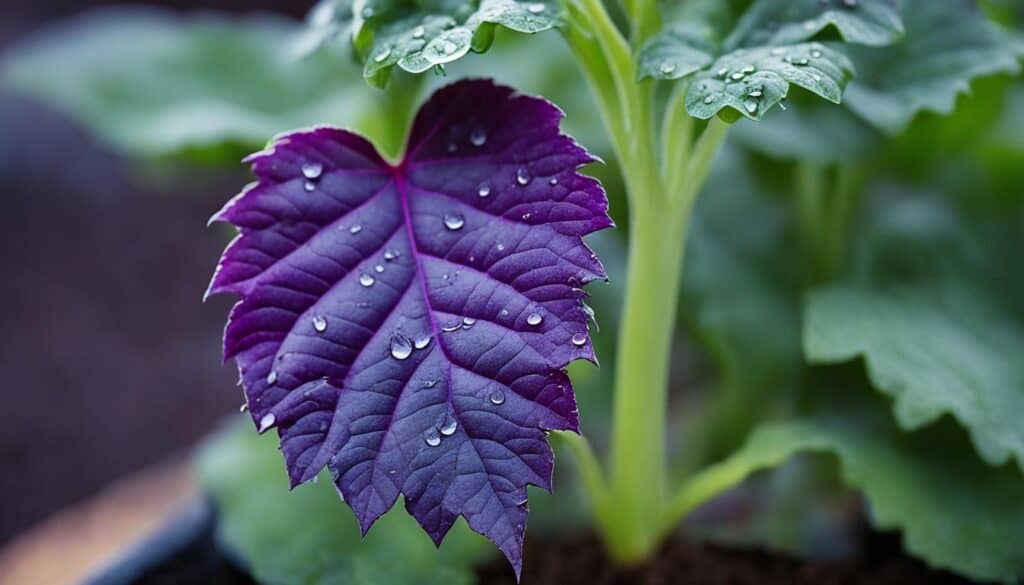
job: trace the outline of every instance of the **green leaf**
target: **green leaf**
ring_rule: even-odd
[[[259,148],[282,129],[325,123],[352,125],[374,105],[375,96],[363,88],[348,83],[336,72],[354,67],[346,57],[321,51],[301,59],[291,50],[302,27],[288,20],[272,16],[224,17],[211,14],[183,15],[161,10],[116,8],[93,11],[53,26],[11,47],[0,64],[0,81],[53,106],[74,117],[111,144],[131,154],[156,157],[233,147],[227,155],[236,160],[236,153]]]
[[[497,25],[521,33],[533,34],[554,28],[560,22],[562,13],[560,5],[556,0],[360,0],[353,6],[352,27],[354,45],[365,62],[363,76],[376,86],[385,86],[395,66],[412,73],[420,73],[460,59],[471,51],[484,52],[491,46]]]
[[[671,27],[651,40],[638,55],[638,70],[641,78],[684,79],[690,84],[686,98],[687,111],[693,116],[704,120],[733,110],[755,121],[785,98],[792,83],[834,103],[839,103],[847,83],[853,75],[853,65],[836,47],[807,41],[833,26],[846,41],[884,44],[899,37],[903,30],[890,0],[861,0],[851,3],[841,0],[794,2],[782,0],[758,0],[745,13],[724,42],[716,42],[718,27],[711,24],[712,20],[720,25],[726,18],[719,12],[695,10],[698,16]]]
[[[708,468],[692,478],[681,493],[680,503],[728,488],[758,470],[778,466],[797,453],[828,453],[838,458],[844,483],[861,491],[870,506],[872,522],[877,529],[902,531],[905,549],[936,567],[952,570],[976,579],[1014,582],[1024,574],[1024,550],[1018,545],[1024,538],[1024,502],[1020,497],[1024,481],[1014,470],[985,468],[964,446],[939,431],[905,436],[881,415],[882,405],[841,405],[804,420],[767,423],[752,433],[744,447],[722,462]]]
[[[1018,57],[1006,36],[991,23],[973,0],[903,0],[901,12],[907,31],[903,42],[888,48],[847,47],[847,51],[855,63],[858,74],[847,90],[846,103],[850,109],[878,128],[889,133],[900,133],[921,110],[949,115],[955,107],[958,96],[969,91],[971,81],[979,77],[1001,73],[1014,74],[1019,71]]]
[[[726,42],[727,47],[782,45],[794,43],[809,39],[833,27],[846,42],[874,46],[884,46],[896,42],[903,35],[903,26],[897,12],[895,0],[759,0],[744,15]]]
[[[948,413],[967,428],[979,453],[989,464],[1000,465],[1013,457],[1024,470],[1024,354],[1024,332],[1012,315],[985,299],[985,293],[947,279],[901,287],[872,288],[845,284],[816,291],[808,299],[805,327],[805,346],[808,359],[815,363],[836,363],[864,357],[873,385],[894,399],[894,410],[901,425],[907,429],[921,429]]]
[[[390,585],[470,585],[476,581],[472,565],[488,558],[492,546],[484,539],[470,532],[463,522],[458,522],[438,551],[412,518],[401,510],[395,510],[380,519],[372,531],[362,540],[355,519],[349,511],[337,505],[337,496],[328,475],[322,482],[302,486],[290,493],[281,457],[272,439],[256,436],[246,424],[233,424],[206,442],[200,451],[197,462],[198,473],[202,484],[212,498],[218,511],[217,539],[247,565],[257,580],[268,585],[377,584],[385,574]]]
[[[711,118],[727,107],[740,112],[748,118],[757,120],[787,96],[790,84],[794,84],[834,103],[840,103],[843,90],[853,73],[853,66],[846,57],[837,51],[819,43],[803,43],[794,45],[735,50],[720,57],[707,69],[694,76],[693,83],[686,96],[686,108],[692,116],[702,119]]]

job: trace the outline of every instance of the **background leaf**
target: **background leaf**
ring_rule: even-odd
[[[984,294],[963,285],[942,281],[921,285],[883,289],[841,285],[817,291],[809,298],[806,318],[805,343],[808,359],[816,363],[834,363],[864,357],[873,385],[894,399],[895,414],[903,427],[912,430],[927,426],[946,414],[951,414],[968,429],[981,456],[992,465],[1000,465],[1013,457],[1024,470],[1024,368],[1019,357],[1024,354],[1024,334],[1012,315],[985,301]]]
[[[974,0],[903,0],[900,11],[907,29],[905,41],[888,48],[847,47],[847,51],[856,64],[857,78],[848,88],[846,102],[850,109],[883,131],[897,133],[904,130],[917,113],[925,111],[947,114],[953,111],[958,96],[970,90],[970,82],[975,78],[1000,73],[1016,74],[1019,70],[1018,59],[1008,41],[985,16]]]
[[[842,38],[851,43],[875,46],[884,46],[897,42],[903,33],[903,26],[896,8],[896,0],[757,0],[746,12],[726,41],[726,48],[761,46],[774,46],[797,43],[814,37],[826,29],[834,28]]]
[[[355,125],[375,106],[373,94],[347,81],[345,71],[356,72],[345,56],[321,51],[301,58],[295,49],[301,27],[288,19],[267,15],[229,18],[207,13],[184,15],[156,9],[113,8],[91,11],[30,36],[6,52],[0,67],[3,83],[54,106],[82,122],[103,139],[136,156],[166,156],[194,150],[214,154],[218,149],[229,148],[224,158],[237,160],[237,155],[265,144],[268,138],[286,128],[325,123]]]
[[[1024,571],[1024,554],[1017,545],[1024,536],[1024,508],[1019,497],[1024,481],[1015,469],[989,469],[975,459],[972,453],[945,428],[906,436],[887,420],[882,406],[872,402],[844,400],[839,389],[820,388],[824,401],[833,402],[805,420],[767,423],[755,431],[740,451],[695,476],[692,483],[722,486],[735,484],[754,471],[779,465],[795,454],[804,452],[829,453],[838,459],[844,484],[861,491],[869,505],[872,522],[879,530],[900,530],[907,550],[935,567],[950,569],[975,579],[1014,582]]]

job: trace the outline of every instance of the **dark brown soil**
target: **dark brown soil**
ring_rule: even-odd
[[[557,542],[527,542],[522,583],[526,585],[671,585],[869,585],[960,584],[969,582],[948,573],[934,571],[899,552],[898,540],[890,537],[878,537],[863,560],[845,562],[813,562],[765,553],[691,544],[679,541],[669,543],[649,565],[630,571],[617,569],[611,565],[595,536],[584,536]],[[506,562],[500,559],[480,569],[480,585],[515,585],[515,580]]]

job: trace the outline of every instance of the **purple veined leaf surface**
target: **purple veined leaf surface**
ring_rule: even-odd
[[[230,313],[224,341],[225,359],[236,359],[250,412],[261,433],[277,427],[292,486],[311,480],[327,465],[338,490],[354,512],[364,533],[403,495],[406,507],[438,545],[459,516],[498,545],[519,575],[527,511],[527,484],[550,488],[553,460],[546,430],[580,431],[576,403],[564,366],[576,359],[594,360],[582,285],[605,276],[601,263],[581,238],[612,225],[601,184],[576,170],[595,159],[558,129],[563,113],[548,102],[484,80],[468,80],[440,89],[421,109],[413,124],[404,159],[395,166],[386,162],[366,139],[342,129],[323,127],[278,136],[268,149],[247,158],[257,178],[210,220],[233,223],[241,231],[222,256],[207,294],[232,293],[242,297]]]

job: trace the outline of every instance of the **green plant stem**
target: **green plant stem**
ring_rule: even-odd
[[[607,481],[591,448],[582,437],[565,437],[577,460],[609,553],[621,564],[634,564],[648,559],[660,541],[668,499],[667,439],[666,434],[669,372],[686,238],[693,205],[727,132],[728,124],[713,118],[695,143],[692,138],[694,122],[686,113],[682,94],[677,95],[664,116],[661,167],[654,132],[653,82],[638,82],[631,48],[599,0],[563,0],[571,18],[564,32],[596,96],[624,174],[630,210],[630,238],[626,292],[617,349],[614,392],[613,431]],[[655,1],[636,0],[626,5],[634,25],[634,44],[646,26],[657,25]]]

